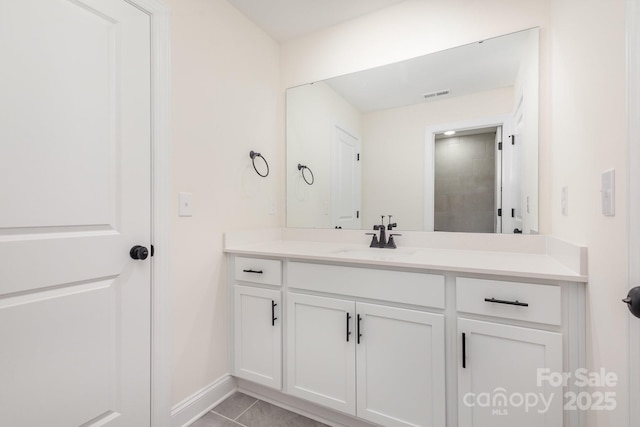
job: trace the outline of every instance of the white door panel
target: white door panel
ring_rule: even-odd
[[[0,343],[0,419],[9,426],[69,426],[90,425],[149,426],[150,411],[150,261],[133,261],[128,250],[135,244],[150,246],[150,17],[124,0],[25,0],[0,2],[0,54],[4,65],[0,69],[0,232]]]
[[[282,341],[281,326],[282,322],[281,309],[281,294],[279,290],[257,288],[239,285],[235,285],[234,297],[235,309],[235,339],[234,370],[236,376],[277,389],[281,389],[282,379]]]
[[[357,314],[362,319],[359,331],[362,335],[357,351],[357,416],[387,427],[424,426],[445,426],[445,360],[444,315],[357,302],[356,307]]]
[[[116,101],[116,47],[118,35],[113,23],[83,5],[61,0],[49,2],[31,0],[27,2],[4,2],[1,7],[0,46],[4,63],[12,65],[0,69],[0,83],[2,90],[0,109],[4,124],[0,129],[4,156],[0,160],[0,167],[7,176],[21,177],[20,185],[2,186],[0,196],[12,202],[0,206],[1,227],[30,227],[111,224],[115,219],[114,200],[116,187],[115,165],[117,133],[115,111]]]
[[[289,293],[287,304],[288,322],[288,360],[287,364],[288,378],[288,393],[331,408],[354,415],[356,411],[355,356],[355,337],[354,302],[345,300],[292,293]]]
[[[500,146],[504,144],[503,131],[503,126],[498,126],[496,130],[495,145],[495,183],[496,187],[495,194],[495,223],[494,232],[498,233],[502,233],[502,216],[498,216],[498,212],[500,212],[502,208],[503,196],[502,198],[503,176],[503,151]]]
[[[524,232],[523,221],[524,210],[523,195],[523,176],[527,175],[523,173],[525,166],[525,162],[523,157],[525,152],[524,147],[527,142],[525,139],[523,107],[523,98],[521,97],[514,115],[514,133],[509,139],[509,147],[508,181],[507,185],[510,191],[510,205],[508,226],[505,230],[506,233],[514,233],[516,229]]]
[[[3,384],[12,384],[10,388],[3,388],[2,401],[12,404],[2,406],[2,419],[16,421],[20,426],[39,425],[48,425],[49,419],[54,421],[53,425],[62,425],[61,421],[70,426],[79,426],[97,416],[113,415],[115,382],[117,377],[115,360],[117,349],[115,337],[117,288],[112,279],[55,290],[1,299],[0,322],[4,325],[13,325],[13,328],[2,328],[2,342],[1,359],[10,363],[3,368]],[[39,412],[43,406],[48,410],[44,413]],[[47,402],[58,402],[54,406]]]
[[[361,147],[360,139],[335,124],[334,128],[332,156],[332,183],[331,187],[332,209],[332,226],[348,229],[360,229],[361,177],[359,154]]]
[[[561,427],[563,422],[562,399],[562,388],[551,387],[548,382],[539,382],[538,373],[541,368],[553,373],[562,372],[562,335],[558,333],[495,323],[458,318],[458,336],[465,334],[465,346],[460,355],[460,363],[458,371],[458,423],[459,427],[483,426],[502,427]],[[534,408],[526,408],[521,405],[508,405],[493,396],[499,395],[512,396],[528,396],[535,395],[544,397],[549,406],[540,403]],[[492,396],[490,403],[483,403],[482,396]]]

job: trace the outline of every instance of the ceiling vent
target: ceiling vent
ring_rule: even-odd
[[[449,95],[451,91],[448,89],[444,90],[441,90],[428,93],[427,93],[422,96],[426,99],[430,99],[443,96]]]

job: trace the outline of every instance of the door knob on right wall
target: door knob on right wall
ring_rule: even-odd
[[[636,317],[640,318],[640,285],[631,289],[628,294],[627,297],[622,300],[622,302],[626,303],[630,312]]]

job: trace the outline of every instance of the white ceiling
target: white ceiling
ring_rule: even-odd
[[[355,18],[401,2],[402,0],[227,0],[260,27],[275,40],[282,42],[302,36]]]

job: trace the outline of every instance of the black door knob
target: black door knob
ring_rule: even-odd
[[[148,257],[149,253],[148,249],[144,246],[136,245],[131,248],[130,253],[130,257],[133,259],[140,260],[144,260]]]
[[[627,304],[629,311],[636,317],[640,318],[640,286],[631,289],[626,297],[622,301]]]

